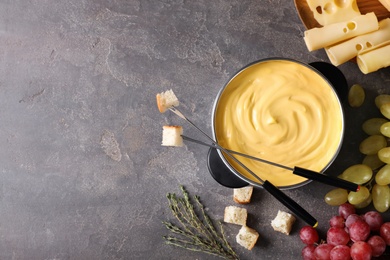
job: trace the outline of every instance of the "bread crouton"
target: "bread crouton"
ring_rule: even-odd
[[[242,208],[234,206],[228,206],[225,208],[224,215],[224,222],[233,224],[242,225],[246,225],[247,217],[247,210],[244,208]]]
[[[163,126],[162,145],[163,146],[175,146],[179,147],[183,146],[183,139],[181,135],[183,134],[183,128],[180,126]]]
[[[259,237],[259,233],[255,230],[246,226],[242,226],[238,233],[236,237],[236,242],[247,249],[250,250],[253,248],[257,241]]]
[[[249,204],[251,200],[251,198],[253,191],[253,186],[250,185],[242,188],[235,188],[233,192],[233,199],[236,203],[243,204]]]
[[[275,231],[276,231],[289,235],[293,225],[296,219],[294,216],[289,213],[285,212],[279,210],[277,215],[273,221],[272,219],[271,225]]]
[[[179,105],[179,101],[176,96],[172,90],[167,90],[167,91],[157,94],[156,97],[157,105],[160,112],[162,113],[166,112],[169,108],[174,107]]]

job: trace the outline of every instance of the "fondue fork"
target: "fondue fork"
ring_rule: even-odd
[[[332,176],[321,174],[317,172],[302,168],[296,166],[292,168],[287,166],[270,161],[257,157],[231,150],[225,149],[232,154],[234,154],[253,160],[257,161],[277,167],[292,171],[293,174],[297,175],[326,184],[336,187],[357,192],[360,188],[360,186],[354,183]],[[212,148],[219,149],[216,145],[203,142],[183,135],[181,135],[183,139],[188,141]]]
[[[292,211],[296,215],[303,220],[308,224],[314,227],[318,227],[318,221],[309,213],[291,198],[284,193],[270,182],[267,180],[264,181],[251,170],[242,163],[230,152],[226,149],[222,147],[216,142],[206,133],[197,126],[190,120],[186,117],[175,107],[172,107],[168,109],[175,114],[189,123],[211,141],[214,148],[217,148],[224,152],[242,167],[256,179],[258,180],[260,185],[278,200],[284,205]]]

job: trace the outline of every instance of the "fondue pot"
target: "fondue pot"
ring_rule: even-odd
[[[345,99],[348,88],[344,75],[335,67],[329,63],[319,62],[307,64],[295,60],[283,58],[268,58],[251,63],[238,71],[225,85],[219,92],[215,100],[212,113],[212,124],[213,138],[222,147],[289,167],[301,167],[315,171],[321,174],[330,166],[337,156],[341,148],[344,132],[344,119],[341,101]],[[235,188],[242,187],[247,185],[262,186],[258,179],[250,175],[247,171],[219,149],[210,149],[208,156],[208,167],[213,177],[224,186]],[[288,189],[300,187],[311,181],[296,175],[289,171],[237,155],[236,158],[263,180],[269,181],[280,189]]]

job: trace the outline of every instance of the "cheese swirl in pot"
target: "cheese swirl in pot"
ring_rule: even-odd
[[[216,102],[214,114],[214,132],[217,142],[223,147],[267,160],[293,168],[297,166],[319,172],[323,172],[327,168],[337,155],[343,138],[344,125],[342,108],[338,98],[330,83],[311,68],[297,61],[283,60],[268,60],[253,64],[243,69],[225,86]],[[294,175],[291,171],[235,155],[242,162],[262,179],[267,180],[279,187],[287,187],[299,184],[307,179]],[[225,161],[243,176],[256,183],[255,179],[228,156],[225,156]]]

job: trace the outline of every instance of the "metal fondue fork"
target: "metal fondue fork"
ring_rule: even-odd
[[[297,175],[313,180],[326,184],[336,187],[352,191],[357,191],[361,188],[357,184],[335,177],[327,175],[321,174],[317,172],[302,168],[296,166],[293,168],[280,164],[273,162],[260,158],[245,154],[235,151],[226,149],[229,153],[238,155],[246,158],[275,166],[281,168],[292,171],[293,174]],[[182,139],[212,148],[219,149],[218,147],[213,144],[209,144],[189,137],[182,135]]]
[[[259,181],[259,185],[263,187],[272,195],[288,208],[296,215],[306,222],[308,224],[316,228],[319,222],[303,208],[279,189],[270,182],[266,180],[264,181],[235,157],[234,158],[233,154],[226,149],[222,147],[216,142],[207,134],[181,113],[177,108],[171,107],[170,110],[178,116],[188,122],[210,140],[214,146],[224,152],[247,171],[255,178]]]

